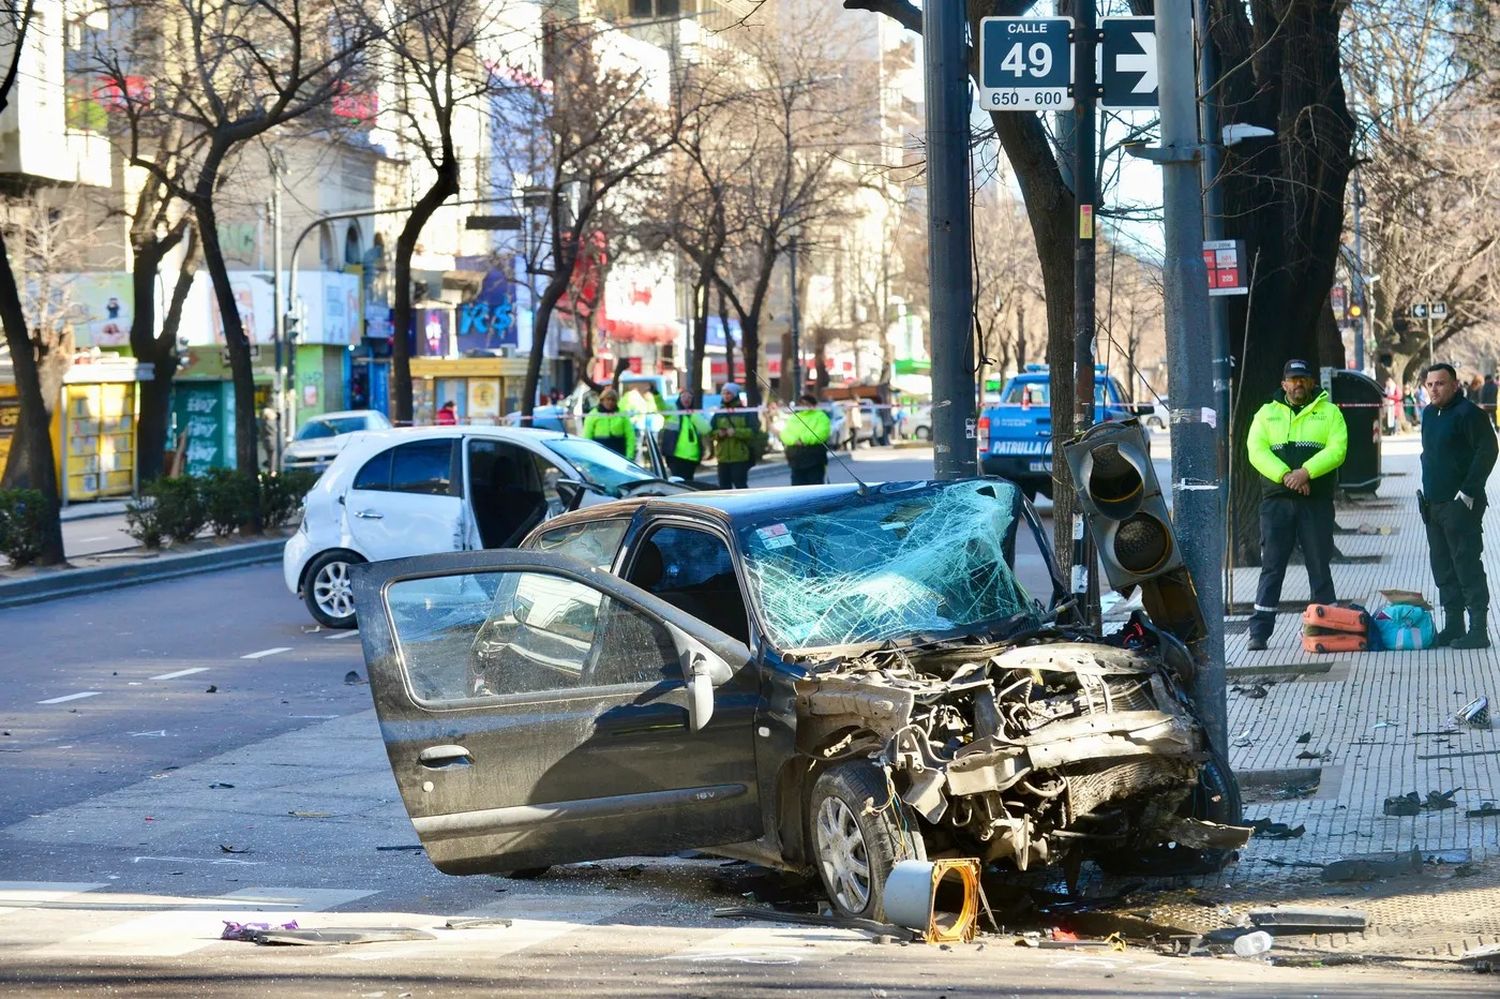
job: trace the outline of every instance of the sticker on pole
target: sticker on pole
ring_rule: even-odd
[[[1072,80],[1072,18],[990,17],[981,20],[980,105],[987,110],[1068,110],[1075,105],[1069,88]]]

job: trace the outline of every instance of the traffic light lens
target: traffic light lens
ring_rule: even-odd
[[[1090,453],[1091,465],[1087,487],[1089,495],[1102,514],[1117,519],[1122,519],[1135,513],[1140,503],[1144,488],[1143,476],[1137,466],[1113,443],[1094,448]]]
[[[1151,515],[1137,512],[1124,521],[1115,532],[1113,545],[1115,561],[1128,572],[1139,575],[1149,574],[1158,571],[1170,559],[1173,549],[1172,535],[1166,525]]]

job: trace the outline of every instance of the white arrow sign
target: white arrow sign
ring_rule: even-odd
[[[1158,69],[1155,34],[1150,32],[1132,32],[1132,36],[1141,49],[1142,53],[1130,53],[1118,55],[1116,62],[1119,71],[1127,73],[1138,73],[1142,75],[1132,88],[1132,92],[1140,94],[1148,94],[1158,89]]]

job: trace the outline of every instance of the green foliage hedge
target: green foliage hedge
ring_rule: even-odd
[[[141,497],[127,506],[127,532],[148,548],[159,547],[166,538],[179,542],[194,539],[206,525],[216,537],[226,537],[256,519],[257,513],[263,528],[278,528],[289,522],[299,511],[304,496],[316,481],[316,475],[306,471],[288,471],[279,475],[242,473],[226,469],[212,469],[206,476],[162,478],[143,488]]]
[[[25,566],[36,560],[42,551],[46,518],[46,499],[39,490],[23,489],[0,489],[0,553],[7,557],[15,567]]]

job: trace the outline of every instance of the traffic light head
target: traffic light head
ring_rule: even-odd
[[[1098,423],[1063,448],[1105,575],[1113,589],[1127,593],[1140,586],[1143,605],[1157,625],[1170,631],[1191,645],[1207,635],[1195,590],[1176,541],[1167,505],[1152,466],[1148,436],[1136,421]]]

